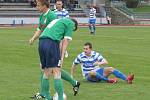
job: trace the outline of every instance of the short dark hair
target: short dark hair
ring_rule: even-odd
[[[56,0],[56,2],[62,2],[63,4],[63,1],[61,0]]]
[[[89,46],[90,49],[92,49],[92,43],[88,42],[87,42],[83,45],[85,46]]]
[[[75,26],[75,29],[72,31],[76,31],[78,28],[78,24],[77,20],[73,19],[70,19],[74,22]]]
[[[37,2],[39,2],[43,5],[45,5],[48,9],[50,6],[50,1],[48,0],[37,0]]]

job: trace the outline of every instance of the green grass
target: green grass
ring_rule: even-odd
[[[131,73],[131,72],[135,74],[135,82],[131,85],[125,84],[127,83],[119,79],[119,83],[115,84],[99,83],[90,83],[83,80],[81,73],[80,66],[78,66],[77,72],[75,76],[76,79],[81,81],[81,87],[78,95],[75,98],[72,93],[72,86],[68,83],[64,81],[65,92],[68,96],[68,100],[148,100],[150,96],[149,95],[150,87],[149,82],[150,84],[150,60],[149,62],[150,56],[150,45],[149,47],[150,39],[150,27],[100,27],[102,28],[97,28],[97,32],[96,36],[89,35],[89,32],[87,28],[81,28],[73,35],[73,39],[69,45],[68,50],[70,54],[69,58],[66,58],[64,64],[63,68],[70,72],[72,62],[77,55],[82,52],[83,44],[88,41],[93,42],[93,49],[103,54],[103,55],[109,62],[108,66],[112,66],[122,71],[126,74]],[[39,84],[39,74],[40,76],[39,59],[37,49],[37,42],[32,46],[28,45],[28,41],[34,31],[33,28],[5,28],[0,30],[0,100],[30,100],[29,98],[33,93],[38,92]],[[51,79],[51,89],[53,95],[54,93],[53,82]]]
[[[150,6],[140,6],[136,8],[130,8],[133,12],[142,13],[150,13]]]

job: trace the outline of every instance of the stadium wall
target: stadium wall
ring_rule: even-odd
[[[25,17],[20,17],[14,18],[16,17],[12,18],[14,17],[8,18],[10,17],[6,18],[0,18],[0,24],[3,25],[16,25],[23,24],[21,25],[26,24],[38,24],[39,20],[38,16],[37,18],[33,17],[29,18]],[[88,18],[79,18],[75,17],[74,16],[75,20],[76,18],[80,25],[81,24],[87,24],[88,22]],[[97,18],[96,23],[97,24],[107,24],[107,22],[106,18]]]

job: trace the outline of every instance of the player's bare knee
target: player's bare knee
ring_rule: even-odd
[[[108,68],[110,72],[112,72],[116,69],[112,68],[114,67],[110,67]]]
[[[60,79],[61,77],[61,75],[60,68],[55,68],[54,67],[53,72],[54,79]]]
[[[90,71],[89,74],[89,76],[93,78],[94,77],[96,77],[96,72],[94,71]]]
[[[50,71],[48,67],[47,69],[44,69],[44,73],[43,78],[48,79],[50,75]]]

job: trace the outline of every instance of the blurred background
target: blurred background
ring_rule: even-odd
[[[96,15],[97,19],[96,24],[99,25],[104,24],[108,24],[108,17],[110,18],[111,24],[119,25],[124,24],[134,25],[138,24],[143,25],[149,25],[150,23],[150,0],[62,0],[64,4],[64,8],[68,10],[69,12],[70,17],[77,18],[75,19],[79,20],[80,24],[87,24],[88,22],[89,11],[89,7],[91,4],[94,5],[95,8],[97,12]],[[33,24],[37,24],[38,22],[38,17],[40,13],[37,11],[36,6],[35,0],[0,0],[0,25],[18,25]],[[50,8],[53,10],[55,8],[55,4],[56,0],[50,0]]]

